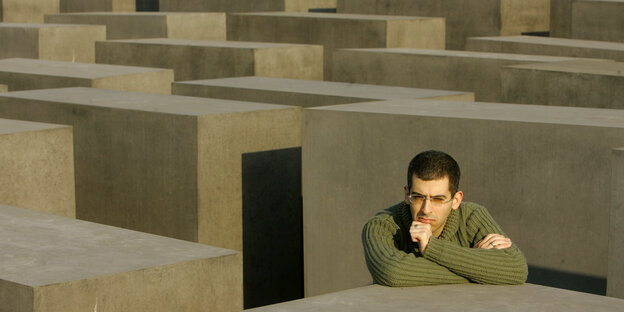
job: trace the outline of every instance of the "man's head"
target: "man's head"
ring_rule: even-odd
[[[413,220],[431,225],[433,235],[438,237],[441,233],[452,210],[458,209],[463,198],[463,193],[458,190],[460,175],[460,170],[456,161],[448,154],[438,151],[425,151],[415,156],[411,161],[408,168],[407,184],[404,189],[406,203],[410,205]]]
[[[407,175],[407,182],[408,188],[411,188],[413,177],[417,177],[422,180],[427,181],[442,179],[447,176],[449,180],[449,192],[453,195],[459,190],[460,171],[459,164],[449,155],[440,151],[429,150],[418,154],[409,163]]]

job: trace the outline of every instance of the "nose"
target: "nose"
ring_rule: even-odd
[[[430,214],[432,211],[432,204],[430,199],[428,198],[426,198],[423,202],[421,208],[422,213],[423,213],[426,215]]]

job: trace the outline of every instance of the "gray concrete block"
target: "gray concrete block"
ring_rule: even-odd
[[[4,44],[0,45],[0,59],[17,57],[89,63],[94,63],[95,57],[95,41],[100,40],[105,40],[106,36],[106,26],[86,25],[37,24],[4,23],[0,23],[0,42],[9,42],[12,44]]]
[[[458,92],[438,90],[409,88],[345,83],[335,82],[261,77],[235,77],[229,78],[176,82],[172,86],[172,93],[178,95],[192,96],[246,101],[309,107],[392,99],[424,99],[422,98],[461,101],[474,101],[474,94],[467,92]]]
[[[311,312],[320,311],[367,312],[388,311],[389,307],[398,311],[498,311],[502,309],[508,311],[545,311],[562,312],[598,310],[603,311],[620,311],[624,300],[548,287],[530,284],[511,286],[499,286],[468,284],[459,285],[441,285],[421,287],[397,288],[373,285],[317,296],[289,302],[253,309],[245,311],[307,311]]]
[[[226,40],[226,20],[225,13],[183,13],[161,12],[136,12],[130,13],[108,12],[95,12],[93,13],[77,13],[49,14],[45,16],[45,23],[70,24],[83,24],[106,25],[107,39],[169,38],[203,40]]]
[[[624,63],[620,62],[583,60],[563,62],[532,64],[503,67],[501,75],[502,101],[510,103],[521,103],[560,106],[568,106],[602,108],[624,109]]]
[[[174,69],[175,81],[242,76],[261,76],[287,78],[322,80],[323,76],[323,46],[312,45],[225,41],[162,39],[135,39],[133,40],[117,40],[101,41],[96,43],[96,62],[98,63],[165,68]]]
[[[624,146],[624,110],[561,107],[491,103],[454,102],[423,100],[394,100],[309,108],[304,110],[302,140],[305,278],[306,297],[369,284],[372,280],[365,264],[361,241],[361,231],[364,223],[377,212],[403,200],[403,189],[408,162],[413,156],[424,150],[435,149],[446,151],[458,161],[462,171],[460,187],[464,192],[464,200],[484,205],[513,241],[524,253],[530,266],[587,277],[606,278],[609,229],[609,200],[611,193],[611,148]],[[583,248],[578,248],[579,232],[583,235]]]
[[[572,3],[577,0],[550,0],[550,36],[560,38],[571,38],[571,30],[572,8]]]
[[[241,154],[300,146],[300,107],[121,91],[85,88],[62,88],[0,93],[0,117],[72,125],[74,129],[76,200],[76,216],[80,219],[237,250],[242,250],[242,227]]]
[[[23,23],[43,23],[44,14],[51,14],[58,13],[60,8],[60,0],[2,0],[0,3],[0,22]]]
[[[136,12],[136,0],[60,0],[60,12],[132,12]]]
[[[613,297],[624,298],[624,263],[622,259],[624,259],[624,247],[621,243],[624,238],[624,230],[622,226],[624,222],[624,197],[621,190],[624,188],[624,148],[617,148],[613,150],[612,156],[611,195],[611,207],[609,227],[609,241],[607,287],[607,295]]]
[[[61,312],[94,311],[238,311],[242,308],[242,283],[241,254],[234,251],[76,220],[0,205],[0,247],[4,254],[0,261],[0,297],[3,311]]]
[[[620,42],[624,42],[624,0],[583,0],[572,2],[572,13],[571,26],[572,38],[592,40]]]
[[[336,0],[272,0],[258,1],[236,0],[202,1],[200,0],[159,0],[159,10],[164,11],[203,12],[252,12],[275,11],[284,11],[307,12],[311,9],[328,8],[336,8]]]
[[[338,13],[351,13],[418,16],[444,17],[446,21],[446,48],[456,50],[463,49],[466,38],[478,36],[517,35],[527,32],[536,32],[549,31],[549,15],[550,3],[546,0],[473,0],[469,1],[459,0],[422,0],[418,1],[406,0],[338,0]]]
[[[75,197],[73,145],[72,127],[5,119],[0,119],[0,203],[13,206],[31,209],[66,217],[74,218],[76,214]]]
[[[624,62],[624,43],[574,39],[557,38],[533,36],[502,36],[500,37],[482,37],[468,38],[466,45],[466,50],[473,51],[540,55],[562,56],[592,58],[609,59]]]
[[[493,53],[466,51],[407,49],[341,49],[334,54],[333,77],[335,81],[398,86],[406,87],[436,89],[474,92],[476,100],[497,102],[501,101],[500,78],[502,67],[509,65],[525,64],[571,60],[575,58],[499,53]]]
[[[325,80],[331,80],[331,72],[332,56],[336,48],[404,48],[445,49],[445,26],[443,18],[432,18],[366,15],[355,14],[315,13],[269,12],[260,13],[242,13],[228,15],[227,40],[314,44],[319,44],[324,46]]]
[[[173,80],[173,70],[152,68],[99,64],[78,63],[58,61],[14,58],[16,59],[0,59],[0,83],[6,83],[11,91],[54,88],[73,87],[81,86],[86,87],[167,94],[171,94],[171,84]]]

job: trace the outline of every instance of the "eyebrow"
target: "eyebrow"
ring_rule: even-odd
[[[417,195],[421,196],[426,197],[426,196],[417,192],[413,191],[411,191],[410,195]],[[432,198],[439,197],[443,197],[446,198],[446,195],[442,195],[444,194],[440,195],[434,195],[430,197]]]

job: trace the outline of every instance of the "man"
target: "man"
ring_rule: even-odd
[[[458,188],[460,175],[459,166],[451,156],[439,151],[427,151],[419,154],[413,158],[409,165],[404,201],[379,213],[364,225],[362,236],[367,266],[376,283],[389,286],[409,286],[474,282],[485,284],[522,284],[527,278],[527,265],[523,254],[506,236],[485,208],[474,203],[462,202],[463,194]]]

